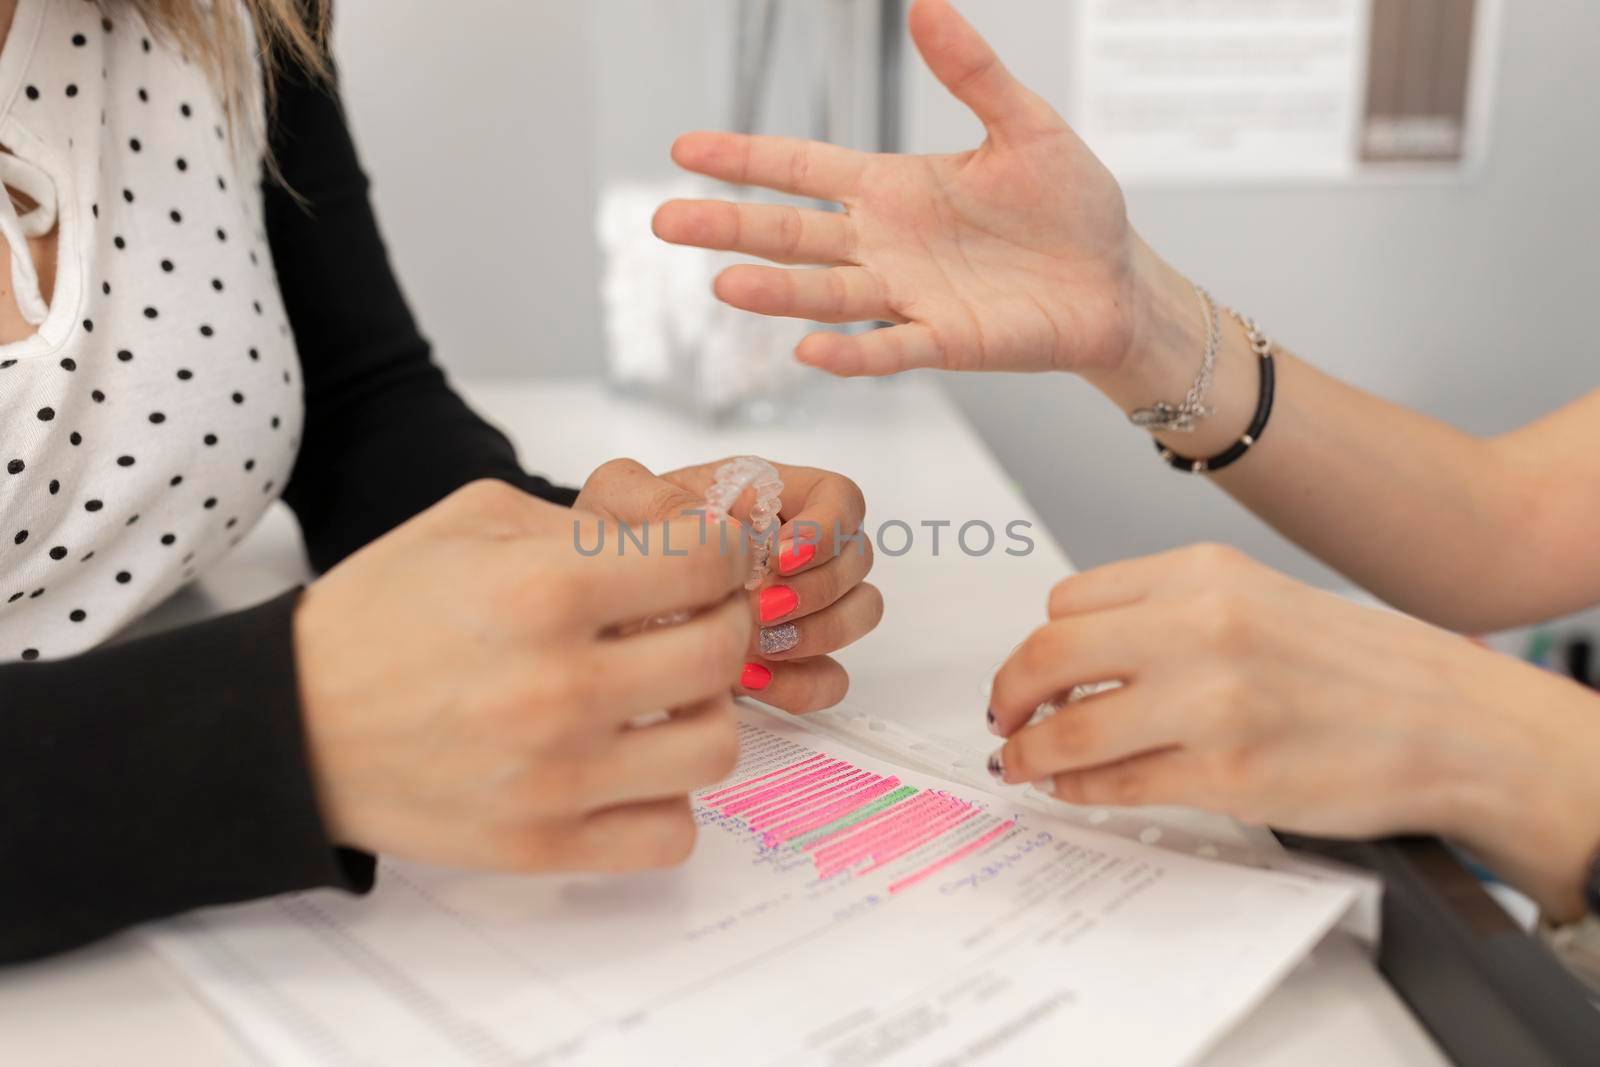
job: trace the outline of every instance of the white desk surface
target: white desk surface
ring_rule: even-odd
[[[917,534],[911,551],[894,559],[880,553],[872,579],[884,592],[888,611],[878,632],[842,656],[854,679],[846,706],[972,749],[993,745],[983,723],[989,677],[1015,643],[1043,618],[1047,589],[1070,571],[1070,563],[976,435],[931,381],[831,384],[776,426],[707,430],[664,412],[617,398],[591,382],[483,381],[461,383],[465,394],[516,441],[526,463],[556,480],[575,485],[608,457],[631,456],[658,470],[747,452],[846,472],[862,486],[868,501],[868,529],[897,518]],[[0,970],[0,1063],[47,1067],[114,1062],[125,1067],[185,1064],[243,1065],[252,1062],[164,964],[134,936],[126,935],[41,963]],[[1335,933],[1237,1030],[1207,1057],[1207,1064],[1289,1065],[1358,1062],[1372,1067],[1444,1063],[1444,1059],[1353,941]],[[293,521],[280,507],[214,572],[161,608],[141,630],[259,603],[307,576]],[[1003,537],[1008,522],[1027,519],[1038,548],[1029,556],[967,557],[952,542],[957,527],[971,519],[985,520]],[[1259,839],[1224,819],[1167,810],[1157,820],[1226,844]],[[950,520],[935,557],[925,521]]]

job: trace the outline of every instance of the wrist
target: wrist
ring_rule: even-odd
[[[1158,396],[1181,396],[1192,380],[1206,341],[1206,324],[1197,312],[1194,285],[1135,234],[1131,258],[1133,282],[1130,298],[1132,323],[1128,347],[1122,357],[1109,369],[1083,372],[1084,378],[1127,411],[1146,404]]]
[[[346,812],[335,787],[332,753],[333,741],[329,734],[326,710],[328,705],[326,659],[323,653],[328,647],[329,625],[322,612],[323,598],[314,582],[299,598],[292,615],[291,626],[302,726],[306,740],[308,765],[324,829],[331,841],[346,845],[352,840]]]
[[[1475,809],[1469,805],[1471,825],[1460,827],[1459,838],[1483,854],[1497,872],[1533,897],[1550,920],[1560,923],[1578,918],[1585,912],[1584,887],[1600,841],[1600,779],[1593,770],[1600,765],[1600,698],[1574,683],[1528,668],[1528,673],[1539,677],[1539,687],[1523,686],[1513,702],[1501,706],[1509,729],[1493,748]],[[1529,709],[1525,716],[1508,713],[1513,706]]]
[[[1195,384],[1206,355],[1210,327],[1194,283],[1169,265],[1136,235],[1134,249],[1133,324],[1129,348],[1113,369],[1082,375],[1126,414],[1162,402],[1176,406]],[[1210,456],[1232,445],[1249,425],[1258,399],[1259,370],[1246,332],[1227,311],[1217,308],[1220,330],[1211,385],[1200,401],[1212,411],[1187,431],[1159,431],[1153,435],[1161,444],[1182,455]]]
[[[1581,703],[1585,718],[1568,720],[1568,730],[1552,740],[1553,766],[1530,778],[1530,787],[1536,781],[1544,784],[1543,794],[1530,805],[1525,817],[1548,827],[1551,838],[1541,868],[1541,883],[1548,882],[1548,888],[1537,895],[1547,918],[1558,923],[1574,921],[1587,912],[1586,885],[1596,853],[1600,850],[1600,781],[1596,780],[1595,769],[1600,766],[1600,703],[1591,692],[1563,679],[1560,684],[1571,689]]]

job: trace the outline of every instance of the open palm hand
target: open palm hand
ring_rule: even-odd
[[[684,168],[718,179],[839,203],[844,211],[701,200],[668,202],[656,214],[654,232],[669,242],[749,254],[781,264],[814,266],[806,271],[740,264],[721,273],[714,288],[719,299],[747,311],[833,323],[882,320],[895,325],[855,336],[826,332],[809,335],[796,350],[799,360],[841,375],[886,375],[913,368],[1022,371],[1116,369],[1132,342],[1134,261],[1137,246],[1116,181],[1048,104],[1015,80],[973,28],[944,0],[916,0],[910,15],[912,36],[932,72],[984,122],[988,137],[977,150],[951,155],[906,156],[862,153],[818,142],[720,133],[686,134],[673,147],[673,159]]]

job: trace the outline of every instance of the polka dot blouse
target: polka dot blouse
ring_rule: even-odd
[[[259,153],[249,157],[230,146],[218,101],[203,71],[149,33],[129,4],[105,10],[85,0],[22,0],[0,60],[0,175],[19,197],[5,219],[10,273],[23,315],[36,323],[36,335],[0,348],[0,662],[61,658],[97,645],[213,564],[249,531],[287,482],[300,436],[303,410],[296,356],[263,233]],[[53,293],[28,289],[34,266],[21,235],[48,233],[53,222],[58,252]]]
[[[571,505],[577,492],[524,472],[510,443],[452,392],[393,275],[335,85],[277,73],[269,142],[288,185],[260,181],[259,159],[233,160],[205,78],[145,31],[128,0],[21,0],[0,61],[0,176],[17,197],[0,197],[0,279],[38,335],[0,349],[0,858],[28,878],[0,878],[0,915],[26,915],[27,923],[0,923],[0,963],[62,950],[146,919],[199,907],[330,885],[360,891],[373,885],[374,859],[329,839],[311,770],[296,670],[295,589],[245,609],[127,642],[103,640],[223,556],[279,495],[294,511],[311,566],[323,571],[469,482],[494,477],[553,503]],[[26,248],[58,232],[60,275],[46,294]]]

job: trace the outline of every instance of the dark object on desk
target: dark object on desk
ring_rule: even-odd
[[[1582,636],[1575,636],[1568,639],[1563,650],[1565,668],[1570,677],[1585,685],[1593,687],[1598,683],[1592,668],[1593,646],[1589,638]]]
[[[1593,1067],[1600,1059],[1600,1016],[1580,983],[1540,941],[1517,926],[1470,872],[1435,838],[1402,838],[1376,842],[1333,841],[1278,833],[1284,845],[1373,871],[1385,881],[1379,970],[1457,1067]]]

